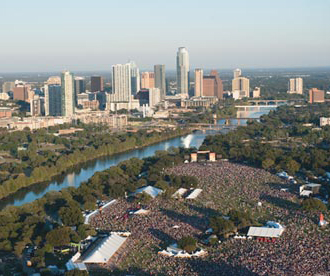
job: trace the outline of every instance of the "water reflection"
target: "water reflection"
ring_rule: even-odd
[[[163,150],[167,150],[171,147],[194,147],[198,148],[206,137],[207,133],[199,132],[182,137],[179,137],[143,148],[111,156],[100,158],[93,161],[90,161],[71,169],[67,174],[56,177],[51,183],[39,183],[33,186],[28,187],[17,192],[13,195],[5,199],[1,200],[0,207],[1,209],[9,205],[20,206],[26,203],[28,203],[40,198],[50,191],[59,191],[67,187],[79,187],[81,183],[88,180],[96,172],[105,170],[123,161],[134,157],[141,158],[145,158],[154,155],[156,151]]]
[[[140,149],[133,150],[128,152],[106,157],[102,157],[92,161],[87,162],[81,165],[74,167],[68,171],[66,175],[56,176],[52,182],[40,183],[20,190],[11,196],[5,199],[2,199],[0,203],[0,209],[10,205],[19,206],[31,202],[44,196],[47,192],[54,191],[59,191],[67,187],[79,187],[81,183],[87,181],[96,172],[105,170],[121,162],[134,157],[141,158],[145,158],[154,155],[156,151],[163,150],[167,150],[171,147],[183,147],[187,148],[192,147],[199,148],[208,134],[213,133],[211,129],[203,133],[201,132],[196,132],[183,137],[179,137]],[[274,107],[269,107],[258,110],[258,112],[252,111],[246,113],[241,116],[243,114],[237,114],[239,118],[258,118],[262,115],[269,113],[269,111],[275,109]],[[242,125],[246,124],[247,120],[241,120],[231,119],[231,125]],[[226,120],[219,120],[218,124],[224,125]],[[227,133],[229,130],[224,129],[221,133]]]

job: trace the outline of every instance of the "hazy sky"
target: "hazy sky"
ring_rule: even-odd
[[[56,71],[64,69],[75,70],[110,70],[112,64],[126,62],[130,59],[136,61],[139,67],[143,69],[152,68],[153,64],[163,63],[170,69],[175,68],[175,58],[177,47],[186,46],[190,55],[191,67],[214,68],[252,68],[330,66],[330,0],[207,0],[75,0],[0,0],[0,72],[27,71]]]

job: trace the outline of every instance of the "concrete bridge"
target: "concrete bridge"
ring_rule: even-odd
[[[262,111],[263,108],[270,108],[275,109],[279,106],[277,105],[237,105],[239,106],[235,106],[238,110],[239,111],[248,111],[257,112]]]
[[[264,100],[260,99],[260,100],[255,99],[253,100],[248,100],[248,103],[252,105],[256,105],[271,106],[279,106],[289,104],[294,104],[298,102],[300,103],[306,101],[303,99],[298,99],[280,100]]]

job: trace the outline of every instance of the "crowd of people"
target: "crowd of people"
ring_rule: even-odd
[[[303,275],[330,272],[330,237],[328,229],[320,229],[317,225],[318,213],[309,213],[301,211],[297,195],[293,189],[281,192],[280,187],[290,187],[285,181],[263,170],[228,162],[217,162],[215,163],[197,163],[183,164],[167,170],[168,174],[196,176],[199,182],[198,187],[204,189],[197,199],[189,201],[183,201],[161,197],[156,198],[143,207],[151,211],[146,215],[129,215],[130,211],[142,207],[136,202],[129,202],[124,199],[120,199],[116,202],[91,219],[91,225],[97,228],[107,230],[127,230],[132,233],[119,255],[115,258],[116,266],[134,274],[137,268],[150,275]],[[286,227],[285,232],[275,243],[259,242],[254,240],[226,239],[218,247],[204,246],[208,253],[208,257],[202,258],[180,259],[162,256],[157,253],[168,245],[187,235],[199,238],[208,227],[208,217],[215,215],[226,214],[232,209],[251,211],[259,222],[273,220],[280,223]],[[114,259],[104,266],[112,269]]]

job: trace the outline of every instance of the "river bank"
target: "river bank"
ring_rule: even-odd
[[[24,175],[20,175],[15,179],[11,179],[3,183],[0,187],[0,197],[1,201],[6,200],[9,196],[14,194],[22,189],[24,189],[41,184],[50,183],[56,178],[66,174],[73,168],[82,166],[88,162],[107,156],[111,156],[137,149],[141,149],[157,143],[171,139],[189,134],[191,131],[188,129],[183,129],[177,128],[177,129],[168,131],[167,133],[160,133],[154,132],[147,137],[145,142],[141,145],[137,146],[137,138],[133,136],[116,146],[110,145],[105,145],[96,149],[88,148],[86,150],[70,154],[65,157],[65,164],[62,159],[61,162],[57,162],[55,166],[49,167],[40,167],[34,168],[33,173],[28,177]]]

